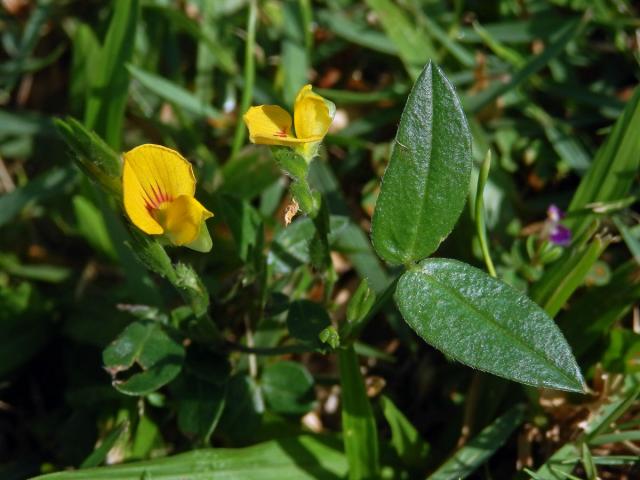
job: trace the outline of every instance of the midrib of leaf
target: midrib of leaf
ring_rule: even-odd
[[[570,384],[574,384],[576,380],[570,376],[559,367],[553,363],[553,361],[542,352],[538,351],[522,339],[481,310],[471,303],[466,301],[465,297],[461,295],[458,291],[451,287],[438,281],[437,278],[428,274],[421,272],[428,283],[430,281],[450,293],[461,301],[464,306],[468,309],[486,319],[500,331],[510,338],[538,357],[548,361],[554,370],[558,372],[566,379],[568,379]],[[452,357],[456,358],[454,354],[451,354]]]
[[[427,130],[426,134],[428,137],[428,159],[424,174],[423,179],[420,183],[420,188],[422,192],[426,192],[431,166],[432,157],[431,159],[433,140],[433,122],[427,122]],[[411,225],[411,234],[412,236],[410,254],[414,258],[416,246],[418,242],[418,230],[421,225],[422,213],[425,207],[425,198],[423,195],[422,200],[419,204],[417,212],[418,216],[418,221]],[[433,119],[433,66],[430,64],[428,68],[430,76],[430,86],[431,93],[428,106],[429,112],[429,118]],[[412,148],[406,147],[412,155],[414,154],[413,145]],[[397,141],[398,134],[395,141],[400,147],[404,146]],[[405,254],[404,263],[406,264],[409,260]],[[411,258],[411,260],[417,260],[419,259]],[[402,117],[400,123],[402,125]],[[404,111],[402,115],[404,117]]]

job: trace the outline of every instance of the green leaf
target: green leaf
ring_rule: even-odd
[[[408,264],[422,259],[434,252],[442,241],[452,230],[466,201],[470,180],[472,156],[470,131],[462,109],[452,86],[438,67],[429,63],[413,87],[402,115],[389,165],[385,173],[372,222],[372,241],[379,256],[391,264]]]
[[[249,443],[255,440],[256,434],[261,425],[264,411],[264,401],[262,393],[252,377],[241,374],[237,374],[230,378],[228,385],[226,403],[219,425],[218,431],[223,433],[235,443]]]
[[[314,302],[307,300],[299,300],[291,303],[287,319],[287,326],[291,335],[292,336],[316,348],[323,348],[323,343],[319,337],[322,331],[331,325],[331,321],[327,312],[322,306]]]
[[[226,383],[218,384],[204,380],[193,375],[182,374],[172,385],[177,397],[177,422],[180,429],[185,435],[197,437],[207,444],[221,417],[226,401]]]
[[[448,259],[429,259],[420,263],[419,267],[404,274],[399,281],[395,296],[396,302],[406,322],[427,342],[453,358],[471,367],[529,385],[581,392],[585,389],[583,379],[569,346],[552,319],[536,304],[524,295],[481,271],[464,263]]]
[[[113,378],[113,386],[122,393],[129,395],[145,395],[156,390],[174,379],[181,371],[185,353],[183,346],[164,332],[161,324],[151,321],[136,321],[127,327],[103,352],[103,360],[106,368]],[[135,365],[143,371],[135,373],[125,380],[118,379],[118,374],[131,368]]]
[[[349,480],[372,480],[380,478],[379,451],[376,424],[360,370],[357,357],[353,346],[349,346],[338,351],[340,377],[342,393],[342,427],[344,444],[349,466]]]
[[[303,415],[310,411],[313,407],[315,399],[313,378],[304,365],[290,361],[282,361],[267,366],[262,374],[261,385],[267,403],[273,411],[284,414],[297,415]]]
[[[521,405],[517,405],[500,417],[493,423],[484,429],[466,445],[460,449],[431,475],[427,480],[441,480],[464,479],[478,468],[502,446],[517,427],[522,423],[524,416],[524,409]]]
[[[380,397],[380,403],[383,414],[391,429],[391,445],[403,464],[409,467],[418,468],[424,468],[430,448],[429,444],[424,441],[417,430],[405,416],[389,398],[384,395]]]
[[[319,478],[337,480],[344,477],[347,469],[347,465],[344,455],[340,452],[332,438],[307,435],[274,440],[245,448],[232,449],[228,448],[198,450],[169,457],[100,468],[72,471],[64,471],[37,477],[33,480],[77,480],[81,479],[104,480],[139,480],[143,479],[164,480],[186,479],[193,480],[207,480],[213,478],[217,480],[311,480]]]
[[[100,60],[95,62],[99,69],[91,79],[89,95],[85,111],[85,119],[88,129],[95,129],[113,149],[120,150],[125,108],[128,95],[129,75],[125,66],[133,56],[136,29],[139,13],[139,0],[114,0],[114,11],[105,40],[104,44],[100,52]]]

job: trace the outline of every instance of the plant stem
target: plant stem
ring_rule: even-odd
[[[475,221],[476,229],[482,252],[483,258],[489,273],[492,277],[496,278],[497,274],[492,260],[490,254],[487,239],[484,212],[483,192],[487,181],[491,163],[491,151],[488,150],[480,169],[479,174],[475,200]]]
[[[252,100],[255,77],[255,61],[254,56],[257,18],[257,0],[250,0],[247,22],[247,36],[245,48],[244,81],[244,87],[239,111],[242,116],[248,109]],[[235,157],[242,146],[245,136],[245,127],[242,120],[238,119],[234,136],[231,154],[231,158]]]

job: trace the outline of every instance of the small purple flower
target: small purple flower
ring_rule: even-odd
[[[560,224],[556,224],[550,229],[549,236],[549,240],[553,243],[560,246],[568,246],[571,242],[571,231],[566,227]]]
[[[547,210],[547,217],[545,231],[549,240],[553,243],[560,246],[568,246],[571,242],[572,235],[571,230],[560,223],[561,219],[565,216],[564,212],[554,204],[551,204]]]

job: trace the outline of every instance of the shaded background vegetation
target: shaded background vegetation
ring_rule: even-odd
[[[283,214],[288,203],[287,184],[265,149],[248,146],[240,115],[250,104],[292,105],[296,92],[306,82],[338,105],[336,120],[312,169],[311,182],[326,195],[336,220],[351,218],[331,241],[338,278],[332,299],[335,322],[344,317],[345,301],[365,276],[374,290],[381,292],[392,275],[371,251],[367,237],[376,195],[406,96],[416,76],[431,57],[445,70],[461,97],[472,129],[477,163],[490,148],[495,156],[485,196],[490,245],[499,276],[547,307],[553,300],[553,266],[563,254],[579,259],[569,272],[576,281],[555,312],[593,391],[588,397],[537,391],[477,373],[449,360],[415,336],[390,303],[367,325],[358,347],[385,446],[382,457],[390,477],[423,478],[461,445],[518,402],[528,404],[527,414],[501,439],[484,446],[494,454],[476,478],[509,478],[523,467],[538,468],[561,446],[569,446],[566,459],[585,458],[578,441],[585,425],[610,402],[620,406],[609,419],[624,425],[625,435],[591,439],[591,455],[573,473],[590,478],[589,465],[598,465],[601,478],[631,478],[638,453],[637,378],[639,366],[640,229],[634,211],[639,150],[626,152],[626,186],[576,201],[574,194],[615,122],[632,99],[638,81],[640,18],[633,1],[540,1],[312,0],[258,2],[253,21],[247,0],[142,1],[138,13],[114,18],[114,1],[2,1],[0,87],[0,456],[2,478],[20,478],[85,463],[99,441],[111,438],[113,448],[86,465],[152,458],[204,446],[240,447],[305,431],[340,432],[336,365],[332,356],[309,352],[254,358],[239,352],[245,344],[268,348],[288,345],[287,313],[290,300],[320,300],[324,293],[305,246],[313,232],[301,222],[284,229]],[[118,152],[143,143],[157,143],[177,149],[197,167],[201,201],[216,215],[211,224],[215,247],[209,255],[173,249],[170,257],[194,265],[211,298],[210,314],[228,340],[228,350],[214,354],[189,347],[187,369],[165,388],[144,396],[126,396],[113,388],[101,352],[137,316],[177,325],[189,315],[171,284],[146,271],[126,245],[129,233],[107,199],[78,171],[52,119],[67,116],[79,118]],[[553,203],[565,209],[572,206],[599,214],[588,239],[566,251],[541,249],[547,207]],[[482,266],[470,208],[438,253]],[[394,408],[400,409],[424,440],[412,439],[413,451],[395,446]],[[111,50],[108,30],[120,21],[127,49]],[[266,309],[259,322],[253,320],[256,292],[266,292]],[[615,180],[604,170],[595,178],[596,193]],[[576,240],[590,227],[578,217],[570,220]],[[640,138],[640,122],[631,122],[624,134]],[[256,250],[265,254],[267,273],[260,271]]]

